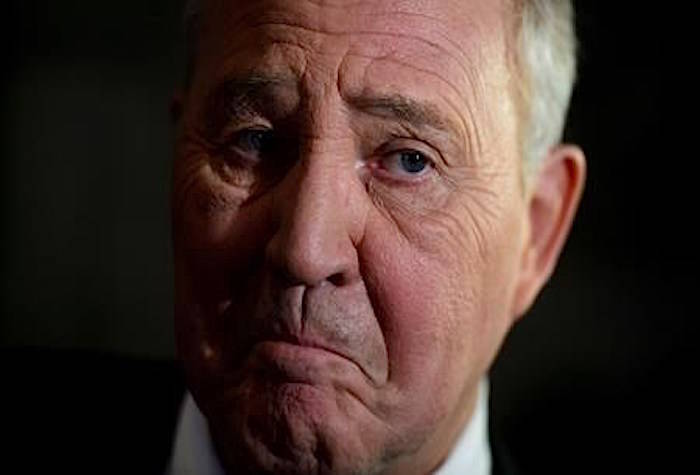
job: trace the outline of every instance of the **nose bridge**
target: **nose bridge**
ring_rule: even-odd
[[[340,156],[340,147],[333,146],[333,140],[314,139],[304,144],[298,162],[280,186],[275,205],[279,213],[278,228],[268,246],[268,258],[275,267],[283,272],[286,278],[303,285],[316,285],[326,279],[338,285],[353,279],[357,272],[357,257],[355,247],[360,230],[358,203],[352,199],[354,174],[353,164]]]

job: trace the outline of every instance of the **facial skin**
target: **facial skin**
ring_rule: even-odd
[[[528,307],[551,272],[574,213],[583,184],[583,155],[574,147],[554,148],[537,178],[523,188],[512,72],[507,65],[507,8],[495,1],[213,1],[205,2],[202,33],[191,83],[180,97],[173,196],[176,279],[176,327],[178,351],[185,364],[190,389],[209,422],[219,457],[231,473],[427,473],[440,465],[472,413],[479,380],[488,369],[509,327]]]

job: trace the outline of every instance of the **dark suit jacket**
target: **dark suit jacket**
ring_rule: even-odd
[[[183,376],[177,364],[171,361],[152,361],[92,352],[37,349],[3,349],[0,354],[3,383],[1,400],[4,415],[2,424],[5,442],[3,449],[3,467],[17,467],[16,473],[163,474],[169,457],[179,408],[185,389]],[[513,475],[517,473],[502,443],[491,433],[491,442],[494,459],[494,475]]]

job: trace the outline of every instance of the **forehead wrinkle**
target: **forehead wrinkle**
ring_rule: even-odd
[[[479,36],[479,32],[484,29],[467,15],[461,15],[459,30],[467,35],[459,42],[444,33],[446,24],[449,20],[419,12],[409,12],[402,10],[397,10],[386,13],[371,12],[365,15],[376,23],[378,18],[413,17],[421,19],[430,19],[443,24],[435,28],[427,29],[420,22],[417,29],[410,29],[418,33],[408,33],[401,31],[406,29],[405,21],[396,26],[391,21],[379,22],[384,29],[353,29],[348,26],[347,12],[342,20],[335,22],[341,26],[337,27],[332,22],[321,24],[318,16],[309,15],[307,10],[292,10],[286,5],[273,4],[273,8],[267,8],[271,2],[260,2],[259,7],[242,15],[251,20],[245,24],[247,29],[254,28],[277,27],[281,30],[288,28],[302,30],[314,36],[321,34],[336,36],[368,35],[420,42],[435,50],[434,55],[438,57],[447,57],[458,64],[466,77],[474,78],[481,69],[476,65],[483,62],[484,56],[480,48],[474,46],[483,44],[469,39]],[[312,54],[320,44],[310,39],[308,35],[294,36],[294,43],[307,45],[303,49]],[[428,33],[438,35],[443,42],[448,43],[450,47],[426,36],[420,33]],[[337,6],[338,4],[329,5],[325,2],[313,2],[320,8],[327,6]],[[271,40],[276,36],[274,31],[263,31],[263,35],[269,35]],[[364,2],[354,2],[347,7],[364,4]],[[421,55],[425,56],[430,53],[424,51]],[[364,20],[360,25],[368,24]],[[403,46],[400,50],[407,51]],[[353,18],[358,19],[356,14]]]
[[[340,30],[336,31],[326,30],[318,30],[298,22],[279,22],[263,21],[250,26],[254,28],[264,28],[270,26],[282,29],[300,30],[315,35],[326,35],[338,37],[343,37],[364,36],[397,39],[398,40],[410,40],[425,44],[436,51],[433,55],[446,57],[458,65],[465,75],[472,76],[481,69],[472,66],[471,71],[469,65],[475,63],[458,44],[458,43],[442,33],[437,33],[454,48],[448,48],[436,41],[428,39],[421,35],[393,31],[365,30]],[[398,48],[393,48],[394,53],[398,51]],[[474,53],[480,58],[480,53]],[[308,50],[313,49],[307,47]],[[270,35],[274,37],[277,35]]]
[[[269,26],[292,27],[318,34],[326,34],[334,36],[358,34],[383,35],[381,34],[409,37],[420,40],[439,50],[463,61],[467,59],[465,45],[477,46],[481,43],[468,40],[484,29],[472,19],[472,15],[459,14],[458,28],[454,27],[454,15],[441,17],[437,15],[413,11],[417,6],[413,2],[409,3],[411,10],[406,10],[405,2],[392,2],[387,7],[380,2],[358,2],[342,5],[338,3],[311,2],[316,6],[310,9],[299,8],[293,1],[291,5],[272,2],[260,2],[254,10],[255,15],[249,14],[249,21],[245,25],[254,27]],[[444,31],[460,32],[463,36],[458,42]],[[447,44],[439,44],[436,40],[427,38],[434,35]],[[365,6],[358,11],[348,12],[354,7]],[[323,15],[323,9],[330,7],[332,11]],[[377,25],[380,27],[367,29],[364,25]],[[433,27],[427,27],[426,23],[434,23]],[[439,11],[447,11],[446,5]],[[404,32],[418,32],[412,35]]]
[[[419,18],[421,25],[425,24],[425,20],[429,20],[435,23],[437,27],[428,29],[431,34],[437,35],[451,46],[459,54],[453,54],[437,42],[422,38],[417,35],[402,34],[394,31],[383,33],[396,33],[398,37],[407,37],[417,39],[425,42],[437,49],[442,50],[449,55],[456,58],[458,56],[467,62],[469,59],[461,44],[445,33],[444,23],[444,19],[424,13],[398,10],[382,15],[378,15],[373,18],[380,18],[383,16],[417,18]],[[465,31],[473,31],[475,28],[473,21],[465,20],[463,27]]]
[[[421,12],[402,10],[408,4],[409,8],[430,7],[431,2],[420,3],[399,1],[394,2],[382,9],[382,2],[354,2],[350,3],[315,1],[305,0],[315,6],[310,8],[298,8],[297,2],[281,3],[274,1],[244,2],[245,8],[238,2],[218,2],[221,10],[216,18],[225,18],[229,21],[225,27],[230,31],[234,20],[234,31],[265,26],[296,27],[316,34],[321,33],[332,35],[355,34],[394,34],[396,38],[407,37],[422,41],[439,50],[441,55],[447,54],[454,57],[457,63],[470,62],[470,55],[482,56],[480,47],[483,42],[471,41],[472,37],[490,38],[487,26],[476,22],[472,18],[479,10],[478,8],[470,14],[461,7],[460,14],[441,17]],[[369,23],[357,19],[368,18],[374,23],[379,23],[385,31],[366,29],[352,30],[352,21],[361,26]],[[388,21],[397,18],[419,18],[415,28],[408,28],[408,31],[418,31],[418,34],[400,33],[407,28],[405,21]],[[342,10],[342,17],[336,18],[324,16],[320,10],[331,7],[335,10]],[[419,37],[420,32],[438,36],[453,48],[449,48],[425,37]],[[458,42],[444,31],[461,32],[463,37]],[[365,4],[369,7],[349,16],[348,10]],[[437,25],[433,28],[425,28],[426,19],[431,20]],[[449,11],[448,5],[441,4],[441,11]],[[231,12],[233,3],[239,6]],[[471,46],[467,55],[466,45]],[[386,17],[387,21],[377,21]]]

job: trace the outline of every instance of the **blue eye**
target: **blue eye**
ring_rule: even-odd
[[[244,129],[235,134],[229,145],[232,148],[237,152],[249,158],[254,158],[258,159],[260,155],[264,154],[271,144],[272,138],[272,133],[270,130],[260,129]]]
[[[402,151],[399,155],[400,164],[403,170],[411,174],[417,174],[423,171],[428,165],[428,161],[426,157],[419,152],[415,151]]]
[[[388,154],[382,161],[382,168],[391,174],[400,177],[415,177],[422,176],[431,167],[431,160],[424,154],[415,150],[402,150]]]

